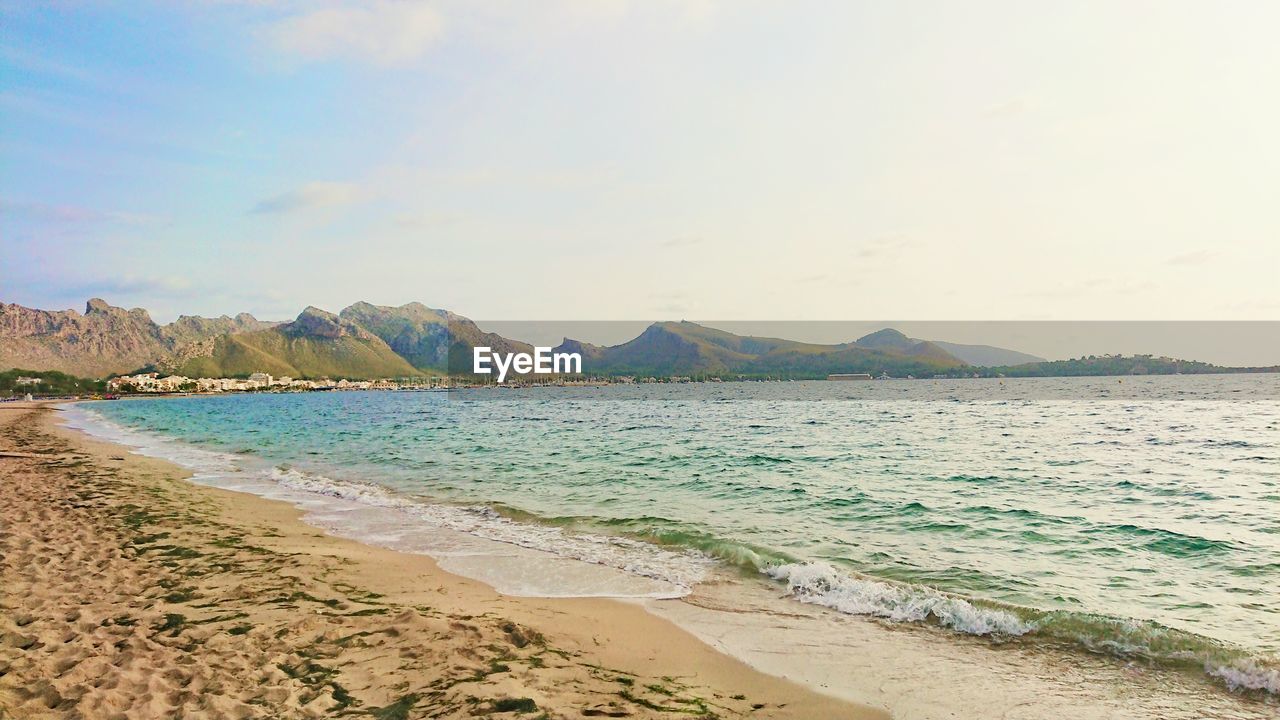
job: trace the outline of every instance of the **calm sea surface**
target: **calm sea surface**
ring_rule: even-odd
[[[1216,683],[1280,694],[1280,375],[1135,378],[698,384],[409,393],[327,393],[150,399],[81,405],[81,421],[119,439],[168,438],[167,453],[210,472],[253,472],[274,483],[382,507],[410,508],[425,523],[632,573],[676,595],[719,572],[779,585],[795,600],[897,621],[934,623],[957,632],[1079,645],[1092,651],[1201,665]],[[575,593],[571,576],[556,594]]]

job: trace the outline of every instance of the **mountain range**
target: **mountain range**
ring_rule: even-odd
[[[1012,366],[1033,363],[1045,362],[1044,358],[1022,352],[986,345],[961,344],[941,341],[930,341],[932,345],[969,365],[980,367]],[[897,330],[887,328],[858,339],[858,344],[869,348],[906,351],[924,341],[909,338]]]
[[[56,311],[39,310],[0,302],[0,369],[19,367],[40,370],[56,370],[84,377],[99,377],[126,372],[181,354],[221,336],[267,329],[278,324],[260,321],[248,314],[210,318],[183,316],[168,325],[157,325],[145,310],[138,308],[130,310],[112,306],[99,299],[91,299],[82,315],[74,310]]]
[[[497,353],[532,352],[530,344],[485,331],[463,315],[414,303],[394,307],[358,302],[336,314],[309,306],[290,322],[264,322],[248,314],[210,318],[185,315],[166,325],[157,324],[144,309],[123,309],[92,298],[83,312],[39,310],[0,302],[0,369],[55,371],[96,378],[148,370],[191,377],[243,377],[256,372],[299,378],[373,379],[471,373],[472,347],[488,346]],[[815,344],[776,338],[740,335],[686,321],[653,323],[630,342],[603,347],[567,337],[555,350],[581,353],[586,375],[823,377],[834,372],[924,376],[969,374],[1050,375],[1149,372],[1213,372],[1227,369],[1139,356],[1120,363],[1115,357],[1050,363],[1029,354],[995,347],[913,339],[890,327],[842,344]]]
[[[904,374],[933,374],[956,369],[969,364],[932,342],[912,340],[892,329],[886,329],[853,342],[833,345],[807,343],[776,338],[743,336],[689,322],[654,322],[632,341],[610,347],[602,347],[567,339],[556,351],[582,352],[584,369],[603,374],[636,374],[660,376],[683,375],[781,375],[797,377],[811,377],[850,372]],[[875,338],[885,333],[895,333],[901,340],[893,344],[876,342]]]
[[[213,318],[183,316],[170,324],[156,324],[146,310],[117,308],[99,299],[91,299],[83,312],[39,310],[0,302],[0,367],[59,371],[87,377],[103,377],[148,369],[193,377],[234,377],[259,372],[300,378],[331,377],[364,378],[400,377],[469,372],[472,347],[487,346],[500,353],[533,351],[529,344],[484,331],[465,316],[415,303],[390,308],[360,301],[335,314],[310,306],[289,322],[265,322],[246,314]],[[629,342],[607,348],[566,338],[557,350],[582,352],[588,374],[711,375],[721,374],[819,376],[834,372],[937,373],[971,364],[963,352],[952,352],[938,343],[916,340],[888,329],[846,344],[822,345],[772,338],[742,336],[688,322],[658,322]]]

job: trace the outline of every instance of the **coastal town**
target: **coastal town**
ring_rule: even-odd
[[[316,392],[333,391],[441,391],[457,389],[515,389],[537,387],[595,387],[613,385],[630,385],[741,382],[784,382],[790,379],[782,377],[723,377],[708,375],[658,377],[654,376],[524,376],[501,383],[471,375],[439,375],[405,378],[387,378],[372,380],[322,377],[317,379],[301,379],[256,372],[244,377],[193,378],[181,375],[164,375],[158,372],[145,372],[113,377],[103,381],[88,380],[54,372],[14,371],[0,374],[0,399],[6,400],[43,397],[110,399],[136,394],[167,395]],[[889,379],[888,376],[862,375],[832,376],[827,379]],[[13,375],[6,382],[4,375]]]
[[[411,381],[401,382],[389,379],[369,380],[358,380],[321,378],[316,380],[297,379],[286,376],[273,376],[267,373],[257,372],[245,378],[191,378],[178,375],[162,376],[154,371],[112,378],[107,381],[107,391],[115,393],[124,392],[147,393],[207,393],[269,391],[377,390],[448,388],[447,378],[416,378]]]
[[[106,381],[105,390],[112,394],[153,393],[158,394],[209,394],[243,392],[295,392],[361,390],[440,390],[483,387],[510,388],[545,386],[585,386],[706,382],[722,382],[723,378],[685,376],[659,377],[607,376],[596,377],[562,376],[518,379],[502,384],[477,380],[475,376],[450,376],[444,375],[409,378],[366,380],[320,378],[313,380],[271,375],[263,372],[254,373],[245,378],[194,378],[178,375],[163,376],[155,371],[115,377]]]

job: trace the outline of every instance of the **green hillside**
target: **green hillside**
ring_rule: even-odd
[[[985,345],[974,345],[934,341],[924,341],[910,338],[896,329],[886,328],[858,339],[855,344],[862,347],[919,356],[929,356],[944,360],[948,356],[958,359],[968,365],[989,367],[994,366],[1009,366],[1027,363],[1044,362],[1043,358],[1021,352]]]
[[[592,353],[584,357],[584,371],[588,373],[667,376],[676,375],[713,375],[784,376],[796,378],[818,378],[834,373],[888,373],[892,375],[929,375],[948,372],[965,365],[933,343],[912,341],[897,348],[872,349],[855,344],[823,345],[773,338],[742,336],[689,322],[666,322],[653,324],[632,341],[610,348],[592,348]]]
[[[944,374],[966,366],[962,362],[948,355],[934,352],[911,352],[901,353],[850,346],[803,346],[796,348],[782,348],[759,358],[745,367],[748,373],[755,374],[780,375],[796,378],[819,378],[838,373],[866,373],[876,376],[883,374],[899,377],[910,375],[927,377],[936,374]]]
[[[448,359],[449,335],[448,314],[415,302],[398,307],[377,306],[364,302],[358,302],[342,310],[339,316],[342,320],[356,324],[379,338],[401,357],[417,369],[442,371]]]
[[[173,371],[191,377],[241,377],[257,372],[308,379],[321,377],[363,379],[413,376],[422,374],[378,337],[351,323],[342,321],[338,316],[309,307],[295,321],[270,329],[222,336],[215,340],[208,354],[188,359]]]
[[[532,353],[529,343],[486,332],[468,318],[414,302],[396,307],[357,302],[337,315],[309,307],[289,323],[262,322],[248,314],[211,318],[184,316],[167,325],[157,325],[143,309],[126,310],[92,298],[83,312],[39,310],[0,302],[0,368],[35,368],[84,376],[105,376],[149,369],[192,377],[244,377],[256,372],[300,378],[378,379],[445,374],[470,376],[474,347],[487,346],[499,354]],[[969,376],[1008,377],[1276,372],[1278,367],[1237,368],[1152,356],[1095,356],[1052,362],[1005,348],[915,339],[889,327],[842,344],[817,344],[769,337],[745,336],[684,321],[654,323],[629,342],[605,347],[566,338],[555,351],[581,353],[586,375],[686,376],[820,378],[835,373],[886,374],[897,377]]]
[[[749,362],[755,356],[742,350],[744,338],[728,333],[686,322],[664,322],[651,325],[638,337],[621,345],[605,348],[598,359],[583,368],[587,373],[600,372],[670,375],[702,373],[723,373]]]
[[[341,320],[355,325],[382,340],[387,346],[417,369],[434,373],[469,374],[472,367],[472,348],[486,345],[498,352],[532,352],[532,347],[525,343],[482,331],[473,321],[451,312],[432,309],[416,302],[397,307],[379,306],[361,301],[343,310],[339,316]]]
[[[38,396],[47,396],[76,395],[101,392],[105,390],[105,381],[82,378],[57,371],[41,371],[21,369],[11,369],[0,373],[0,397],[21,397],[27,394]]]
[[[1031,363],[1005,367],[984,368],[984,374],[992,376],[1019,377],[1055,377],[1202,374],[1277,372],[1280,368],[1274,367],[1226,367],[1198,361],[1192,361],[1146,355],[1105,355],[1083,357],[1076,359]]]

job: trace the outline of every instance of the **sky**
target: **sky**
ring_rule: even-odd
[[[335,311],[357,300],[393,305],[413,301],[490,319],[955,320],[1280,320],[1280,132],[1280,4],[1269,2],[906,2],[706,0],[169,1],[29,3],[0,0],[0,300],[49,309],[81,308],[88,297],[148,308],[157,319],[248,311],[266,319],[287,319],[309,304]]]

